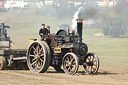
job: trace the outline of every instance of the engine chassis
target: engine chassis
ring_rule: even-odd
[[[88,52],[88,48],[86,44],[84,43],[77,43],[77,36],[71,36],[73,35],[68,36],[50,35],[46,36],[43,36],[43,40],[41,41],[34,41],[29,47],[34,46],[31,48],[33,49],[28,49],[27,56],[31,57],[28,59],[27,57],[28,66],[31,71],[35,73],[46,72],[49,66],[55,67],[54,68],[55,70],[59,72],[63,72],[63,70],[66,74],[73,75],[76,73],[79,67],[79,65],[83,65],[84,69],[87,74],[94,74],[98,71],[99,67],[99,60],[97,56],[95,54],[91,53],[86,53]],[[42,53],[46,50],[47,52],[44,54],[42,54],[46,56],[41,56],[41,54],[39,53],[35,54],[34,51],[42,49],[42,48],[44,49]],[[42,65],[40,65],[39,63],[45,64],[48,64],[46,67],[42,68],[43,67],[37,68]],[[31,64],[35,63],[31,61],[34,60],[37,64],[35,65],[34,66]],[[39,59],[40,58],[35,59],[35,55],[39,57],[41,58]],[[31,60],[29,59],[33,58],[29,55],[33,55],[34,58]],[[33,45],[31,45],[35,43],[37,43],[37,45],[33,46]],[[48,62],[42,62],[41,60],[45,61],[49,61]],[[37,70],[33,69],[36,68]],[[48,51],[50,51],[50,53],[49,53]],[[37,67],[35,66],[38,65],[39,64]],[[83,52],[85,53],[80,53]],[[50,64],[48,63],[49,62],[50,62]],[[48,55],[50,54],[50,56]],[[48,59],[49,58],[51,59]]]

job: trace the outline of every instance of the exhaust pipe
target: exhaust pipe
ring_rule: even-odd
[[[77,31],[78,39],[78,43],[82,43],[82,32],[83,20],[77,19]]]

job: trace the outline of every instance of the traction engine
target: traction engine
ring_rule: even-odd
[[[93,53],[88,53],[88,48],[86,44],[82,42],[82,29],[83,21],[81,20],[77,20],[77,32],[76,36],[74,32],[70,33],[69,31],[63,30],[62,29],[58,31],[55,35],[51,35],[43,36],[43,40],[42,41],[38,41],[36,40],[31,43],[28,49],[27,54],[27,63],[30,70],[35,73],[41,73],[46,72],[49,66],[52,66],[56,71],[60,72],[64,72],[69,75],[73,75],[78,71],[79,65],[83,65],[84,71],[88,74],[94,74],[98,71],[99,67],[99,60],[97,56]]]

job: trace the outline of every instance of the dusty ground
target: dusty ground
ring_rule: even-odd
[[[101,62],[100,68],[98,73],[95,75],[86,75],[83,71],[83,69],[81,65],[77,74],[73,76],[67,75],[64,73],[56,73],[56,71],[52,68],[50,67],[46,73],[35,74],[30,72],[29,70],[12,70],[0,71],[0,85],[128,85],[128,64],[127,66],[126,62],[128,59],[128,58],[119,58],[112,61],[113,59],[104,58],[100,58]],[[122,60],[120,61],[122,62],[118,62],[118,61]],[[115,62],[117,62],[116,65]],[[123,62],[125,63],[120,63]],[[112,64],[113,62],[114,64]]]

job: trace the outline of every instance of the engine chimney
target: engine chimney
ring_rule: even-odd
[[[82,32],[83,20],[77,19],[77,31],[78,39],[78,43],[82,43]]]

